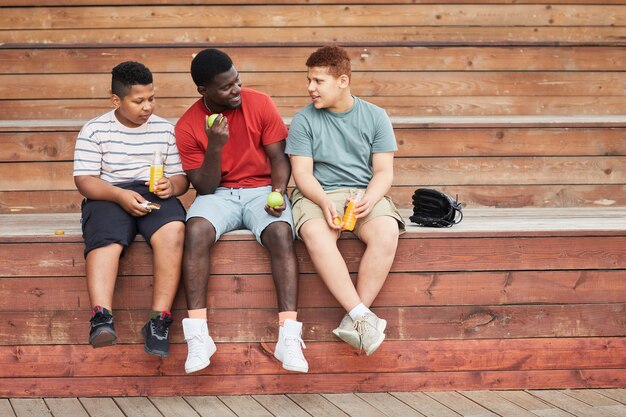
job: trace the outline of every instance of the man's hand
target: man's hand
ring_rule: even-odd
[[[208,139],[207,149],[221,150],[228,140],[229,136],[228,121],[226,117],[221,114],[219,114],[213,123],[211,127],[209,127],[208,122],[208,116],[205,118],[204,129]]]
[[[267,203],[264,208],[266,212],[271,215],[275,217],[280,217],[286,208],[286,202],[284,198],[283,199],[283,204],[280,206],[270,207]]]

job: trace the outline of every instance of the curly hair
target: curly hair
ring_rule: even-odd
[[[350,59],[345,49],[338,46],[329,45],[320,48],[311,54],[307,60],[305,65],[309,68],[316,67],[328,67],[330,74],[337,78],[344,74],[351,78],[351,66]]]
[[[112,69],[112,74],[111,91],[121,99],[123,99],[128,93],[133,85],[148,85],[153,83],[153,77],[151,71],[141,63],[133,61],[126,61],[119,64]]]
[[[230,57],[223,51],[216,49],[205,49],[198,53],[193,59],[191,65],[191,75],[196,86],[205,86],[211,82],[214,78],[214,77],[231,69],[233,63]]]

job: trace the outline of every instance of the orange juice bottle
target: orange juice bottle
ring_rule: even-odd
[[[354,211],[356,204],[363,198],[363,193],[359,192],[355,197],[349,199],[344,215],[342,222],[342,230],[352,231],[356,224],[357,219],[356,219]]]
[[[153,193],[156,189],[156,185],[159,180],[164,176],[164,166],[163,159],[161,151],[155,151],[153,156],[153,160],[150,169],[150,174],[149,191]]]

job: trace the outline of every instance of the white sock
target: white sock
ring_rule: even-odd
[[[362,316],[366,313],[370,312],[370,310],[362,303],[360,303],[355,307],[348,313],[352,319],[353,320],[355,320],[357,316]]]

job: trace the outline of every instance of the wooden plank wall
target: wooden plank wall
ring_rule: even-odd
[[[214,246],[208,301],[210,329],[219,347],[208,368],[192,375],[184,375],[185,347],[180,322],[185,315],[184,295],[180,290],[173,307],[172,349],[170,358],[162,359],[145,354],[140,329],[148,315],[152,273],[150,250],[143,240],[134,243],[122,261],[113,305],[120,345],[94,350],[87,343],[89,310],[84,273],[83,244],[79,234],[53,235],[0,239],[0,248],[6,259],[0,268],[0,397],[59,396],[258,394],[301,392],[587,388],[626,387],[626,280],[622,279],[626,268],[626,233],[561,230],[535,234],[498,231],[475,233],[452,229],[408,233],[402,236],[390,277],[373,306],[376,312],[388,320],[387,339],[375,354],[367,358],[330,334],[344,313],[318,277],[302,243],[296,242],[300,267],[299,316],[305,325],[304,338],[311,371],[306,375],[284,371],[272,355],[276,339],[276,301],[267,253],[250,235],[227,235]],[[351,272],[355,275],[364,246],[347,234],[339,243]],[[467,221],[488,223],[490,217]],[[54,216],[46,216],[55,228]]]
[[[435,186],[456,195],[470,207],[553,208],[552,215],[564,207],[626,206],[626,113],[623,102],[626,61],[626,2],[609,0],[530,0],[440,1],[312,0],[307,2],[243,0],[236,5],[217,1],[156,0],[150,5],[130,6],[121,0],[1,0],[0,5],[0,213],[51,213],[53,231],[61,213],[77,213],[79,198],[71,178],[74,138],[83,122],[109,109],[107,94],[110,68],[128,58],[145,62],[155,73],[160,114],[174,120],[198,97],[187,72],[193,53],[207,46],[224,48],[234,59],[246,85],[271,93],[287,122],[307,102],[303,62],[319,46],[333,41],[346,47],[354,61],[353,92],[386,108],[393,118],[399,147],[393,194],[405,209],[416,186]],[[216,244],[209,294],[210,322],[220,348],[208,369],[187,377],[182,370],[186,351],[179,321],[184,315],[183,294],[176,296],[172,356],[164,361],[143,353],[140,329],[147,312],[152,273],[149,246],[139,240],[122,260],[115,301],[121,345],[95,351],[87,344],[88,308],[80,234],[49,235],[0,240],[0,378],[0,397],[207,394],[465,389],[624,387],[626,377],[624,232],[567,230],[533,234],[502,230],[469,233],[452,230],[404,234],[389,278],[374,308],[389,319],[388,339],[373,357],[360,356],[329,333],[344,313],[318,279],[300,241],[297,245],[302,274],[300,304],[311,371],[307,376],[284,372],[271,356],[275,339],[275,297],[266,253],[250,236],[233,235]],[[362,253],[362,245],[348,236],[339,242],[353,274]]]
[[[286,121],[307,102],[303,61],[318,46],[332,42],[346,46],[354,63],[353,92],[384,107],[393,118],[400,146],[392,192],[401,207],[409,207],[411,191],[420,186],[432,186],[457,195],[470,207],[530,207],[623,206],[626,202],[624,87],[626,83],[626,5],[621,1],[502,1],[449,3],[404,1],[311,1],[304,4],[287,0],[268,2],[249,0],[236,5],[215,1],[198,4],[176,0],[161,0],[147,6],[129,6],[120,1],[102,0],[60,2],[51,0],[4,0],[0,6],[0,212],[77,212],[79,199],[71,178],[73,142],[79,127],[86,121],[108,109],[109,70],[122,60],[133,59],[146,63],[155,73],[159,114],[174,120],[198,97],[188,72],[192,54],[209,45],[225,49],[234,59],[245,85],[271,93]]]

